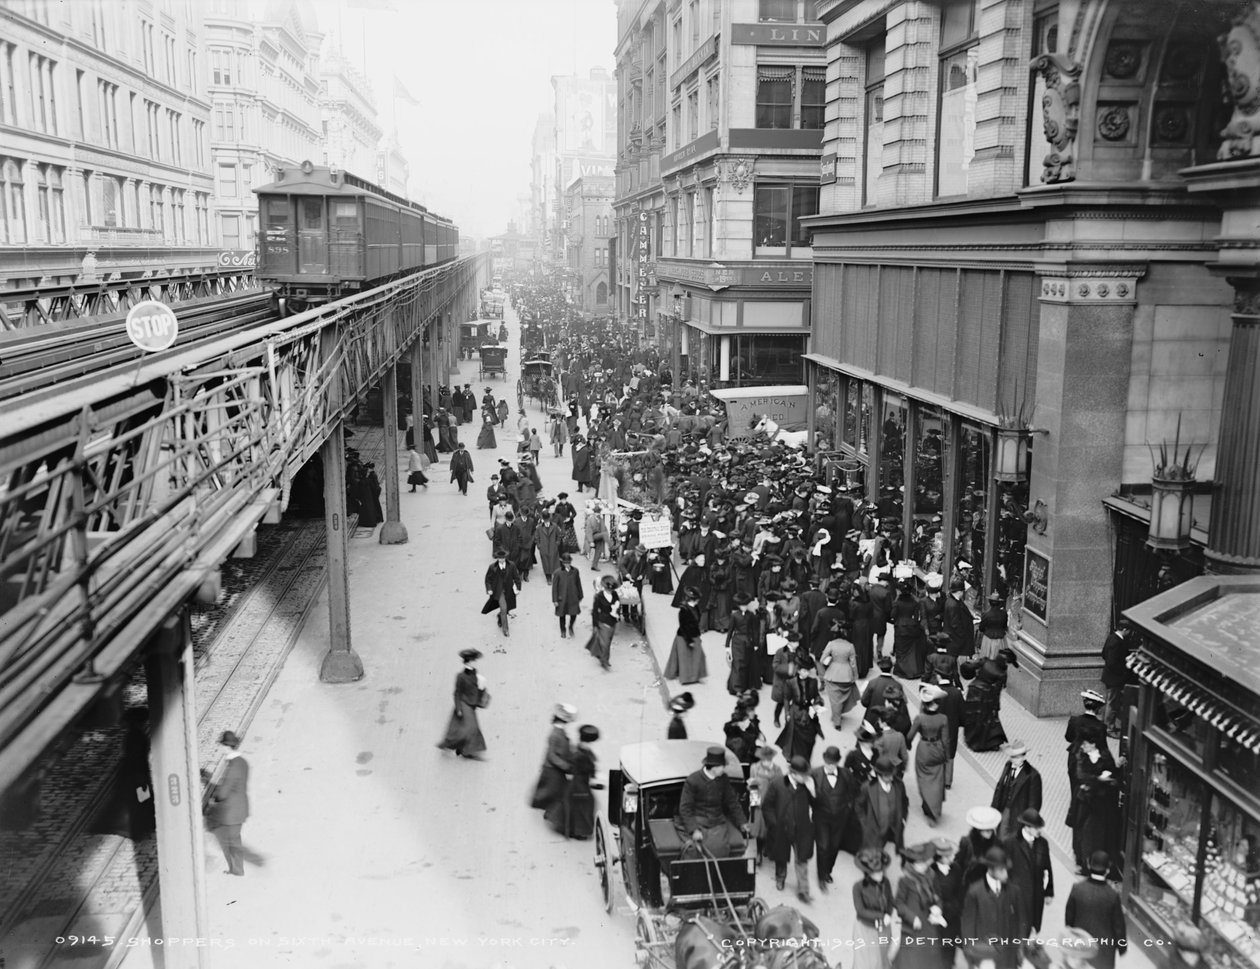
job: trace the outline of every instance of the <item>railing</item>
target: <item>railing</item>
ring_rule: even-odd
[[[291,480],[352,405],[422,333],[427,322],[458,299],[474,299],[484,256],[479,254],[213,344],[160,355],[150,363],[59,385],[51,396],[18,398],[0,406],[0,788],[13,778],[39,750],[38,742],[13,743],[27,734],[46,740],[95,694],[83,685],[121,670],[170,610],[177,608],[236,543],[222,545],[243,512],[274,490],[285,504]]]

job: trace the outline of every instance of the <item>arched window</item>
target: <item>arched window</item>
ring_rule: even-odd
[[[596,291],[596,304],[606,304],[608,300],[608,289],[607,284],[601,281],[597,286]]]

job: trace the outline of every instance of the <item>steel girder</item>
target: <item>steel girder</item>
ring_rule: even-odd
[[[423,333],[430,320],[475,298],[485,256],[472,256],[189,352],[171,360],[70,382],[56,399],[33,395],[0,405],[0,787],[9,782],[93,699],[100,681],[124,668],[162,621],[251,529],[276,493],[286,505],[291,480],[333,427]],[[340,395],[328,394],[333,381],[340,382]]]

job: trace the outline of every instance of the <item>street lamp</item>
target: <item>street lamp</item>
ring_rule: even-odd
[[[1026,475],[1027,457],[1031,434],[1029,429],[1021,427],[998,427],[997,432],[997,444],[994,465],[994,480],[1001,482],[1015,483],[1025,481]]]

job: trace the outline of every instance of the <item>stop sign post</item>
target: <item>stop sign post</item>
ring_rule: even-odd
[[[174,344],[178,334],[178,323],[174,312],[167,304],[154,300],[144,300],[131,308],[126,319],[126,327],[129,338],[136,346],[145,351],[152,352],[168,349]]]

